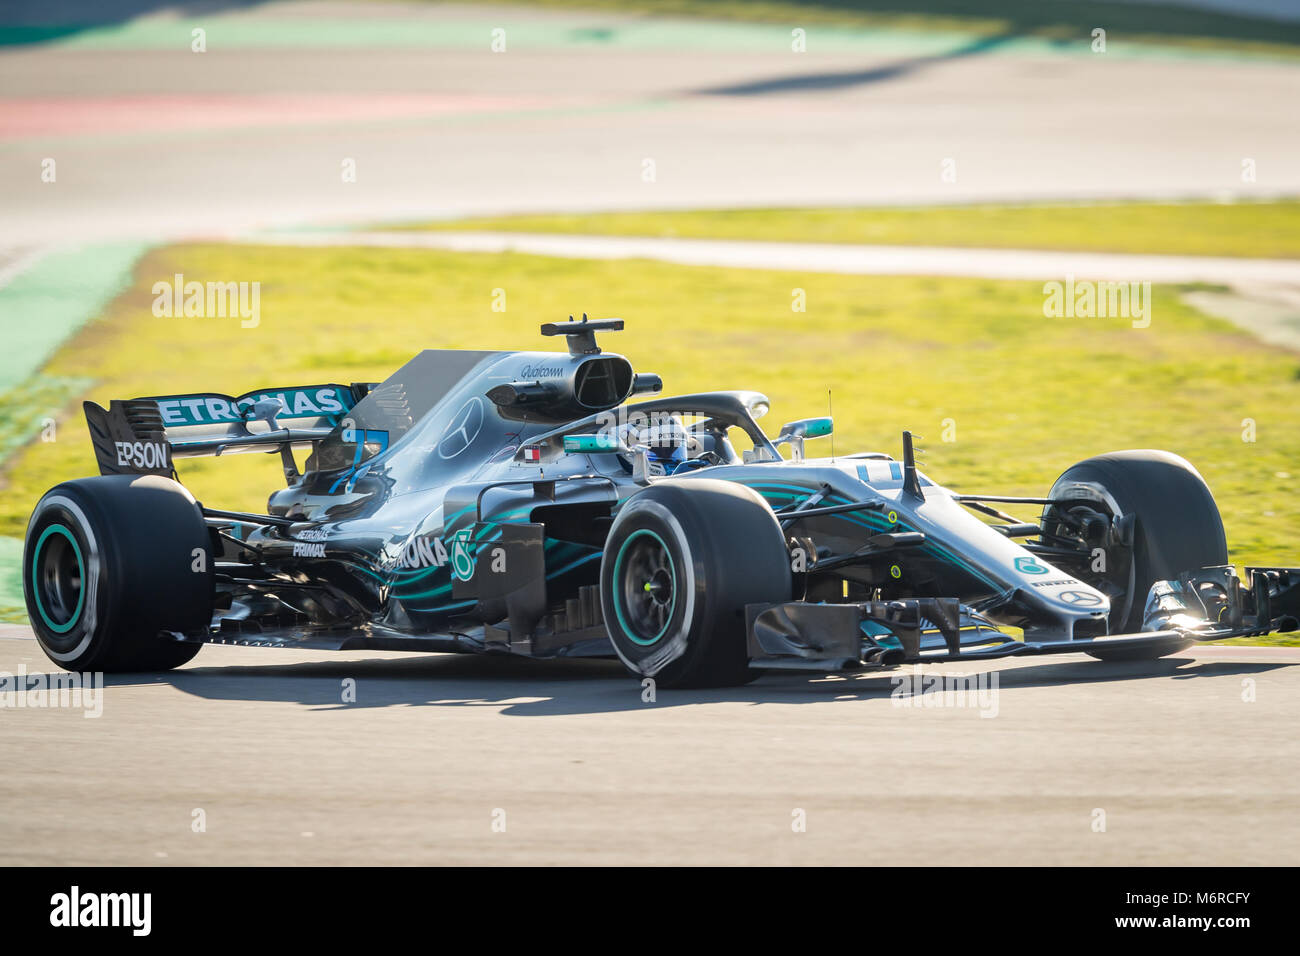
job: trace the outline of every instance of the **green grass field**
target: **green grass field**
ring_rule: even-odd
[[[44,372],[55,377],[95,376],[93,399],[208,389],[233,393],[273,384],[381,379],[421,347],[550,347],[537,333],[538,323],[576,312],[624,316],[630,327],[615,342],[640,367],[662,373],[671,392],[724,387],[757,387],[774,400],[769,431],[786,419],[821,413],[834,389],[837,451],[897,448],[902,427],[926,436],[926,467],[939,481],[969,492],[1043,493],[1058,472],[1078,458],[1116,448],[1165,446],[1200,466],[1219,497],[1237,562],[1289,561],[1300,521],[1295,492],[1300,470],[1300,359],[1184,306],[1173,288],[1155,287],[1152,327],[1140,331],[1121,319],[1045,319],[1038,283],[898,277],[857,277],[684,267],[650,262],[593,262],[507,254],[492,256],[417,251],[192,245],[155,250],[137,265],[134,287],[56,356]],[[26,445],[5,466],[0,534],[21,536],[30,507],[56,481],[95,471],[80,409],[64,408],[57,442]],[[151,283],[175,274],[262,282],[262,321],[257,329],[241,329],[236,320],[154,318]],[[259,510],[279,476],[274,455],[182,462],[182,476],[202,499],[229,507]],[[792,312],[792,289],[806,289],[807,312]],[[508,312],[490,311],[496,288],[506,289]],[[1255,420],[1258,440],[1242,442],[1242,421]],[[941,422],[955,422],[956,441],[940,442]]]
[[[607,342],[643,369],[662,373],[669,392],[752,387],[770,395],[774,411],[763,423],[773,434],[782,421],[822,413],[833,389],[837,452],[876,449],[897,453],[903,427],[925,436],[923,467],[940,482],[963,491],[1041,495],[1064,468],[1080,458],[1118,448],[1163,447],[1184,455],[1202,470],[1220,501],[1235,563],[1291,563],[1300,522],[1300,356],[1261,343],[1228,323],[1202,315],[1180,301],[1176,287],[1154,287],[1151,327],[1135,330],[1126,319],[1044,319],[1041,283],[907,277],[864,277],[691,267],[640,261],[597,261],[383,249],[265,247],[212,244],[158,248],[137,263],[131,288],[57,353],[41,374],[55,380],[94,379],[82,396],[106,403],[112,397],[205,390],[233,393],[278,384],[382,379],[420,348],[554,348],[537,334],[538,324],[578,312],[625,317],[629,328]],[[94,461],[78,401],[53,412],[60,420],[56,442],[31,442],[11,456],[0,473],[0,536],[21,537],[30,509],[45,490],[60,480],[95,473]],[[152,284],[179,272],[190,278],[261,282],[261,324],[242,330],[237,319],[154,318]],[[182,478],[201,500],[217,506],[258,511],[281,479],[275,455],[181,461]],[[796,288],[806,290],[806,312],[791,311]],[[507,312],[491,311],[496,289],[505,289]],[[1243,441],[1243,419],[1255,421],[1256,441]],[[941,441],[946,418],[955,426],[955,441]],[[830,452],[825,438],[809,450]],[[12,605],[3,616],[22,618]]]
[[[946,206],[914,207],[715,210],[507,216],[415,224],[404,228],[427,230],[480,230],[601,235],[1041,249],[1276,258],[1300,257],[1300,199],[1257,203],[1128,203]]]

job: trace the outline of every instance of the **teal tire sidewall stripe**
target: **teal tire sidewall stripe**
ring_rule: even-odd
[[[657,533],[649,529],[642,528],[633,532],[621,543],[615,562],[612,578],[611,595],[620,627],[624,635],[635,644],[644,647],[649,647],[659,642],[665,635],[671,626],[677,603],[676,567],[671,552],[666,543]],[[655,636],[649,639],[638,637],[625,618],[621,600],[620,572],[623,559],[630,543],[643,536],[652,537],[660,545],[668,559],[674,587],[673,602],[663,629]]]
[[[46,528],[39,537],[33,550],[31,573],[32,592],[37,609],[45,625],[54,633],[65,634],[74,628],[81,618],[86,592],[86,573],[85,562],[79,545],[71,531],[62,523],[53,523]],[[60,534],[71,543],[77,561],[82,583],[76,606],[70,619],[62,625],[52,620],[42,601],[39,570],[42,551],[47,540],[53,534]]]

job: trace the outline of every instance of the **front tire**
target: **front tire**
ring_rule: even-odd
[[[115,475],[69,481],[54,487],[41,498],[29,522],[23,560],[24,591],[29,617],[38,642],[51,661],[72,671],[154,671],[177,667],[195,657],[200,645],[160,636],[160,632],[193,633],[208,627],[212,611],[214,580],[212,547],[200,509],[188,490],[171,479],[155,476]]]
[[[631,498],[618,513],[606,542],[600,577],[602,611],[615,652],[634,675],[653,678],[663,687],[735,686],[758,676],[747,665],[745,604],[788,600],[791,593],[791,575],[784,535],[775,516],[759,494],[742,485],[708,478],[655,484]]]
[[[1221,517],[1207,483],[1187,460],[1163,450],[1134,450],[1115,452],[1088,459],[1069,468],[1056,480],[1048,497],[1055,499],[1079,498],[1094,506],[1101,505],[1115,517],[1135,516],[1130,580],[1123,583],[1124,599],[1111,609],[1110,632],[1118,634],[1140,631],[1146,598],[1154,581],[1175,579],[1182,572],[1228,564],[1228,551]],[[1188,646],[1191,641],[1172,641],[1157,648],[1117,648],[1087,652],[1099,660],[1144,660],[1164,656]],[[1050,508],[1044,523],[1051,522]]]

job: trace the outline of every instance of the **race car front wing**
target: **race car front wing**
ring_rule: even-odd
[[[747,605],[748,652],[751,666],[827,670],[912,663],[998,658],[1017,655],[1126,650],[1160,655],[1199,642],[1300,630],[1300,569],[1249,567],[1244,584],[1230,565],[1183,573],[1177,580],[1156,582],[1150,589],[1144,610],[1143,630],[1137,633],[1038,641],[1015,639],[981,614],[953,598],[932,597],[850,603],[787,602]]]

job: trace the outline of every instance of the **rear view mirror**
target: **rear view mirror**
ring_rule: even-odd
[[[648,449],[643,445],[629,446],[620,441],[615,435],[604,433],[597,434],[567,435],[563,439],[563,448],[566,453],[586,454],[607,454],[616,453],[625,455],[631,461],[633,480],[639,483],[649,483]]]
[[[833,430],[833,420],[830,416],[792,421],[784,424],[773,444],[778,447],[783,444],[790,444],[792,451],[792,460],[801,462],[804,458],[804,440],[811,438],[827,437]]]

